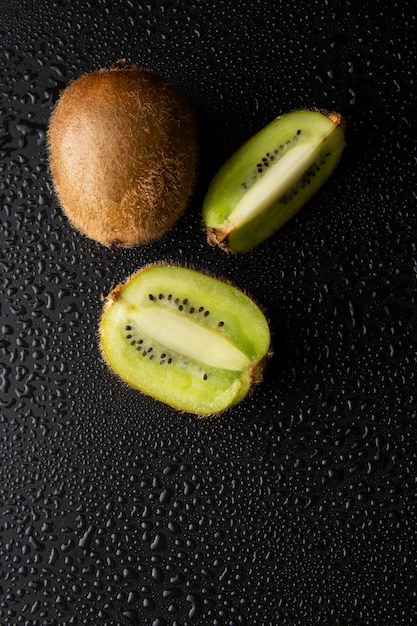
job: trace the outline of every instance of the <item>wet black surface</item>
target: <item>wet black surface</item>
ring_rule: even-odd
[[[201,2],[26,2],[3,2],[0,18],[1,52],[1,286],[0,617],[1,624],[286,625],[412,625],[416,623],[416,307],[415,62],[416,10],[413,2]],[[196,192],[187,212],[174,229],[158,242],[129,251],[109,251],[74,232],[63,216],[51,189],[45,143],[48,118],[61,89],[83,72],[105,67],[121,56],[163,74],[184,90],[198,114],[202,155]],[[188,264],[227,278],[250,293],[267,310],[274,333],[274,355],[263,382],[248,399],[221,417],[202,421],[176,412],[121,385],[102,364],[96,338],[102,295],[143,264],[160,260]],[[221,163],[247,138],[281,112],[310,105],[341,111],[348,121],[348,146],[337,172],[305,209],[273,238],[249,253],[232,257],[207,245],[199,212],[208,182]]]

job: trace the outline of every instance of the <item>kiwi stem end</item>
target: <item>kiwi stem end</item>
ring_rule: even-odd
[[[227,246],[227,237],[222,230],[214,228],[207,228],[207,241],[209,245],[213,247],[218,246],[223,250],[227,252],[234,252]]]

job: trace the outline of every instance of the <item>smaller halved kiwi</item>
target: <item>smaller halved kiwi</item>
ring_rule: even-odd
[[[111,291],[105,300],[100,325],[100,343],[103,357],[112,370],[127,383],[152,397],[178,409],[201,416],[217,414],[238,403],[247,395],[253,384],[262,381],[262,374],[270,352],[270,333],[268,323],[260,308],[243,292],[230,284],[196,270],[172,265],[158,264],[145,267]]]
[[[104,69],[81,76],[72,82],[62,93],[52,113],[48,131],[48,142],[50,165],[55,190],[63,210],[73,226],[89,237],[109,247],[128,247],[144,244],[161,236],[169,230],[184,212],[193,190],[198,153],[196,119],[185,96],[166,78],[122,61],[114,63],[108,71]]]
[[[296,214],[299,210],[327,180],[339,162],[345,145],[344,120],[340,114],[323,111],[301,110],[285,114],[277,118],[250,139],[225,163],[212,180],[203,203],[203,218],[207,229],[209,242],[232,252],[247,251],[267,239]]]

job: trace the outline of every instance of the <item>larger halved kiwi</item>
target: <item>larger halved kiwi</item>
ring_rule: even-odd
[[[162,264],[148,266],[136,273],[123,284],[112,290],[105,301],[100,326],[101,349],[106,362],[124,381],[148,395],[178,409],[202,416],[220,413],[243,399],[253,384],[260,381],[270,350],[270,333],[266,318],[257,305],[246,295],[234,286],[201,272],[188,268]]]
[[[300,110],[280,116],[245,143],[222,167],[211,182],[203,206],[203,218],[207,227],[209,242],[235,252],[249,250],[269,237],[288,221],[312,196],[325,182],[338,164],[345,145],[344,122],[341,114],[308,110]]]
[[[122,60],[114,64],[110,70],[100,70],[79,77],[64,90],[52,114],[48,131],[50,164],[55,190],[65,213],[73,225],[87,236],[107,246],[128,247],[146,243],[163,235],[184,212],[193,189],[197,158],[197,137],[195,117],[184,95],[166,79]]]

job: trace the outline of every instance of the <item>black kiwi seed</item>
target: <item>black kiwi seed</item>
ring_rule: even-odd
[[[219,321],[218,323],[218,327],[222,327],[224,324],[224,322],[223,321]]]
[[[205,317],[207,317],[209,315],[209,311],[207,311],[209,310],[205,311],[204,316]]]
[[[164,295],[160,293],[158,296],[159,299],[162,300],[164,296],[162,296]]]
[[[126,331],[130,331],[132,329],[130,325],[126,325],[125,328]]]
[[[207,380],[208,377],[206,373],[204,373],[203,378],[203,380]]]
[[[149,294],[149,300],[153,301],[154,300],[154,296],[151,294]]]
[[[262,157],[261,162],[256,163],[257,173],[261,175],[268,166],[275,160],[275,156],[278,156],[284,149],[289,147],[292,142],[296,141],[298,136],[301,134],[301,130],[297,130],[296,134],[294,135],[293,139],[289,140],[284,144],[281,144],[278,148],[274,149],[274,153],[267,152],[265,157]],[[246,181],[242,183],[242,187],[246,189],[252,186]],[[253,181],[257,179],[256,172],[253,177]]]

